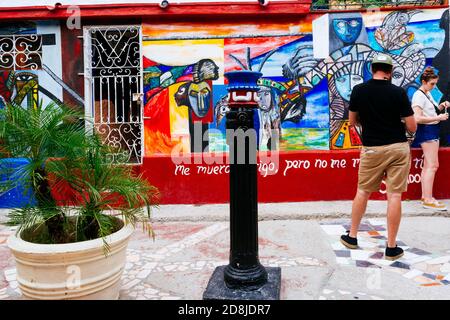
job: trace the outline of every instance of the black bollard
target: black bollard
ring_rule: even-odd
[[[258,247],[258,212],[257,189],[257,165],[256,161],[257,143],[257,134],[254,129],[254,113],[258,105],[256,99],[256,93],[259,89],[256,83],[262,74],[258,72],[248,71],[237,71],[224,74],[229,81],[229,98],[228,103],[230,110],[227,114],[227,144],[229,145],[230,175],[230,257],[228,266],[218,266],[213,274],[203,295],[203,299],[208,300],[230,299],[237,300],[279,300],[281,277],[281,271],[279,267],[266,268],[259,262]]]

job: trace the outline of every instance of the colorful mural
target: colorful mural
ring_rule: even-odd
[[[223,40],[181,40],[177,41],[160,41],[144,42],[144,124],[145,154],[150,155],[156,153],[170,153],[175,145],[179,144],[183,145],[182,152],[201,152],[208,147],[209,137],[207,133],[208,125],[213,122],[213,88],[215,83],[223,83]],[[200,137],[205,137],[198,147],[194,144],[194,125],[197,121],[201,129],[199,133]]]
[[[51,101],[61,104],[63,100],[62,93],[66,92],[74,98],[78,105],[83,105],[83,98],[62,81],[62,67],[59,22],[24,22],[20,23],[0,23],[0,108],[4,107],[6,103],[15,103],[27,108],[35,107],[41,102],[45,105]]]
[[[115,47],[117,36],[109,36],[112,50],[119,57],[138,57],[133,77],[144,80],[130,92],[131,86],[116,87],[117,79],[98,73],[97,88],[89,69],[89,29],[116,30],[115,21],[104,21],[101,26],[73,30],[54,20],[0,24],[0,108],[13,101],[29,109],[41,102],[64,102],[83,106],[86,98],[85,113],[101,119],[110,111],[106,118],[116,117],[127,110],[138,110],[140,116],[135,118],[138,130],[131,132],[127,137],[142,129],[143,144],[136,144],[136,150],[143,146],[142,162],[136,168],[164,194],[163,203],[224,203],[228,202],[227,164],[214,162],[223,155],[189,156],[194,152],[228,152],[225,136],[225,116],[228,110],[225,72],[250,67],[264,74],[259,81],[258,108],[254,118],[259,150],[280,150],[271,163],[258,162],[261,181],[260,198],[262,202],[325,200],[348,200],[353,196],[361,142],[360,132],[348,124],[349,97],[354,86],[371,78],[371,58],[380,51],[389,54],[395,63],[392,82],[406,89],[410,98],[419,85],[419,76],[426,66],[432,65],[440,75],[437,87],[432,93],[436,101],[450,100],[450,53],[449,14],[447,8],[415,9],[407,11],[317,13],[292,15],[288,17],[251,15],[230,20],[227,16],[198,22],[189,22],[190,15],[176,21],[150,20],[141,24],[141,19],[128,18],[129,28],[143,31],[136,39],[137,46]],[[407,197],[412,200],[420,198],[420,170],[422,158],[422,150],[414,149],[413,153],[413,167],[408,179],[410,184]],[[438,198],[447,198],[448,170],[444,169],[437,177]],[[450,146],[450,120],[441,126],[441,146]],[[175,163],[173,153],[184,153],[194,163]],[[114,98],[123,92],[124,101],[104,102],[106,95]],[[445,162],[450,150],[443,149],[440,153]],[[205,186],[215,188],[216,192],[204,193]],[[381,188],[377,199],[385,198]],[[341,185],[331,190],[328,185]],[[125,110],[116,112],[119,105]],[[33,53],[23,51],[31,47]]]
[[[13,103],[26,106],[28,108],[36,107],[38,103],[38,78],[36,74],[29,72],[2,71],[0,74],[0,108],[4,108],[7,103]]]
[[[370,60],[379,52],[388,53],[394,61],[393,83],[406,89],[410,97],[420,84],[418,78],[426,66],[433,65],[440,74],[439,86],[432,93],[436,100],[450,100],[449,42],[448,9],[419,10],[365,13],[340,13],[308,15],[298,22],[274,23],[201,23],[143,24],[143,49],[144,103],[143,113],[144,131],[144,156],[171,154],[176,145],[181,152],[226,152],[228,147],[225,142],[225,115],[228,109],[226,98],[227,94],[224,73],[250,66],[264,75],[260,80],[259,107],[254,120],[258,135],[258,150],[334,150],[357,149],[361,144],[360,131],[348,125],[348,105],[352,88],[370,78]],[[28,107],[35,106],[40,100],[60,102],[67,100],[83,106],[84,98],[76,91],[81,91],[80,78],[67,74],[61,60],[61,28],[57,22],[26,22],[19,24],[0,24],[0,38],[2,58],[0,65],[0,106],[13,101]],[[32,54],[26,53],[29,65],[16,63],[22,54],[18,36],[32,44]],[[446,122],[442,127],[442,145],[450,145],[450,125]],[[81,57],[76,57],[77,64],[71,70],[80,65]],[[69,85],[61,79],[71,79]],[[275,133],[281,140],[272,139]],[[7,44],[16,43],[14,48]],[[78,41],[75,36],[70,41]]]
[[[313,85],[326,74],[328,81],[330,116],[330,149],[345,149],[357,147],[361,144],[359,132],[353,127],[348,127],[348,106],[350,93],[354,86],[365,81],[370,78],[370,61],[379,51],[388,54],[393,58],[394,66],[392,82],[404,88],[411,94],[420,86],[418,79],[425,66],[429,64],[443,44],[442,32],[438,27],[437,14],[442,14],[442,10],[414,10],[412,11],[400,11],[362,15],[358,13],[325,15],[314,21],[314,39],[318,49],[314,55],[324,59],[315,66],[307,78],[308,84]],[[427,29],[427,39],[423,38],[422,34],[416,35],[422,29]],[[329,30],[324,31],[324,25],[328,25]]]
[[[224,72],[245,68],[241,61],[248,61],[265,75],[260,81],[261,89],[259,93],[260,107],[255,117],[255,128],[259,131],[258,143],[261,150],[280,148],[288,150],[301,149],[328,149],[328,116],[326,96],[312,92],[306,96],[296,79],[287,77],[283,73],[283,65],[291,52],[300,46],[311,44],[311,33],[299,33],[300,26],[278,26],[269,30],[268,25],[255,25],[244,32],[235,26],[218,26],[214,28],[203,28],[206,37],[211,39],[183,40],[190,37],[196,27],[186,26],[184,33],[180,27],[172,26],[180,40],[151,40],[163,36],[161,32],[155,33],[153,29],[159,26],[144,26],[144,63],[150,67],[145,69],[145,94],[146,98],[144,115],[145,123],[146,154],[161,153],[170,153],[174,143],[182,143],[186,150],[195,151],[193,137],[193,122],[200,120],[190,108],[188,113],[181,114],[177,108],[183,100],[182,93],[190,95],[189,87],[196,83],[189,71],[200,61],[209,59],[218,71],[217,76],[210,79],[210,86],[203,85],[204,89],[212,99],[207,101],[208,109],[212,111],[213,118],[205,116],[201,117],[202,129],[202,151],[207,147],[209,151],[216,152],[226,151],[224,116],[227,110],[225,85],[223,76]],[[272,131],[277,131],[282,138],[280,146],[271,142]],[[306,116],[306,106],[309,100],[316,107],[315,111]],[[166,122],[157,116],[169,110],[177,110],[165,118]],[[175,80],[172,75],[172,69],[181,69],[178,76]],[[161,51],[161,43],[173,46],[165,51]],[[159,77],[170,80],[166,83],[154,79]],[[270,32],[279,36],[263,36]],[[283,36],[283,32],[295,34],[291,36]],[[159,83],[159,87],[155,89],[151,83]],[[152,59],[149,56],[155,56],[154,51],[160,56]],[[305,143],[299,144],[299,139],[303,139]],[[172,91],[167,87],[176,86]],[[250,30],[255,30],[253,37]],[[184,129],[179,127],[184,122]],[[175,37],[172,31],[170,38]]]
[[[450,53],[449,28],[450,27],[449,14],[449,10],[445,10],[439,22],[439,28],[443,30],[445,33],[444,43],[440,51],[436,54],[431,65],[439,71],[439,79],[437,85],[439,91],[443,94],[440,100],[440,103],[444,101],[450,101],[450,65],[449,61]],[[441,146],[450,146],[450,121],[446,121],[441,123],[441,127],[440,142]]]
[[[42,38],[36,34],[36,25],[33,23],[22,23],[14,26],[10,24],[0,24],[0,52],[1,56],[0,63],[0,108],[2,108],[8,103],[24,104],[29,108],[37,106],[38,100],[38,78],[35,70],[42,69]]]
[[[175,145],[182,144],[185,151],[226,151],[225,134],[225,116],[227,109],[224,72],[248,68],[248,64],[262,72],[259,108],[254,120],[258,135],[259,150],[277,149],[282,151],[301,150],[337,150],[359,148],[361,144],[360,131],[348,125],[348,107],[350,94],[354,86],[371,78],[370,61],[379,51],[388,54],[394,59],[393,83],[406,89],[410,97],[420,84],[418,79],[425,66],[434,64],[437,68],[448,63],[440,62],[443,56],[448,57],[448,22],[448,10],[442,9],[365,13],[338,13],[319,15],[307,18],[298,24],[252,24],[247,26],[219,25],[175,24],[170,26],[158,25],[144,25],[144,60],[146,76],[145,138],[146,155],[162,153],[169,154]],[[214,75],[207,80],[194,79],[195,68],[202,61],[209,61]],[[448,79],[444,78],[433,94],[438,99],[449,95]],[[202,139],[201,149],[194,148],[194,124],[200,120]],[[273,143],[272,136],[275,131],[280,137],[279,144]],[[206,113],[200,115],[194,110],[202,105]],[[448,65],[441,69],[448,77]]]

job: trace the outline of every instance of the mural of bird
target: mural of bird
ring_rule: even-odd
[[[408,45],[413,42],[414,38],[414,32],[407,31],[406,27],[409,22],[414,15],[423,11],[418,10],[413,10],[411,11],[396,11],[391,13],[385,17],[382,24],[375,32],[375,38],[378,43],[381,47],[387,51],[395,50],[400,49]]]

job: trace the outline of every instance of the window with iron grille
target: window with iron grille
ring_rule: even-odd
[[[42,36],[34,34],[35,35],[4,35],[0,36],[0,70],[7,70],[11,71],[24,70],[37,70],[42,68]]]
[[[108,146],[122,150],[121,153],[111,154],[115,157],[111,161],[119,163],[142,163],[142,133],[143,129],[141,103],[142,82],[141,49],[141,32],[139,26],[94,26],[85,28],[85,54],[86,106],[87,115],[93,118],[94,128]]]

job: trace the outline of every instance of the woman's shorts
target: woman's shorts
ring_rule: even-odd
[[[415,138],[412,144],[411,143],[411,147],[420,147],[421,144],[428,141],[439,141],[440,129],[440,125],[439,123],[437,124],[418,124],[418,125]]]

